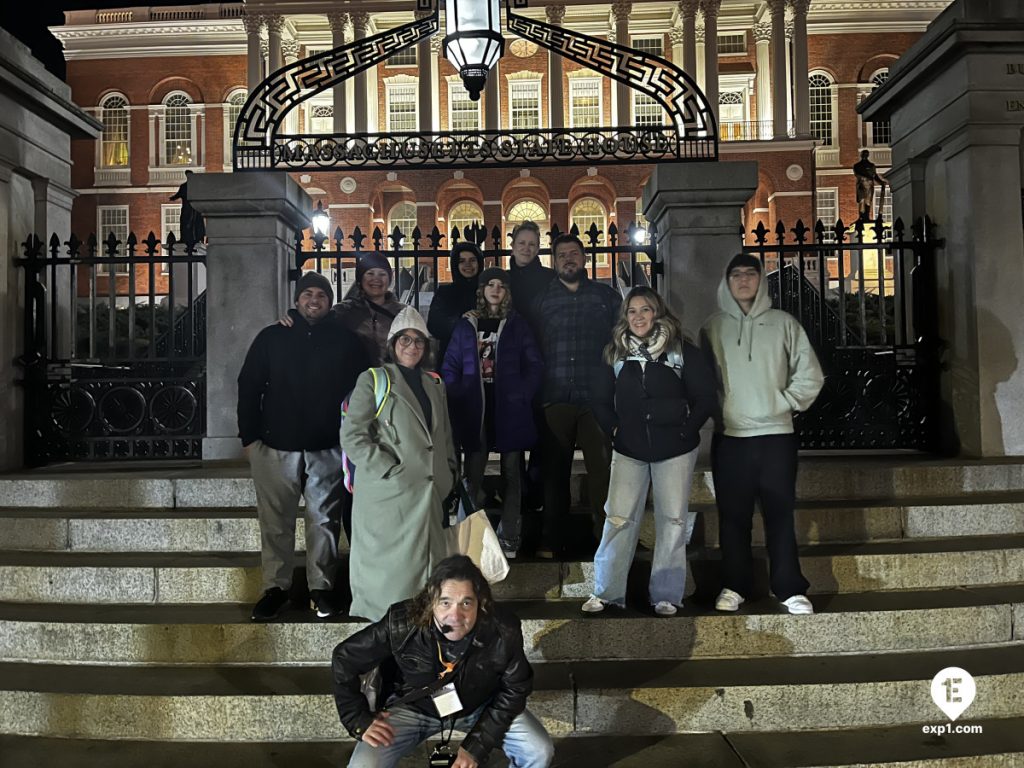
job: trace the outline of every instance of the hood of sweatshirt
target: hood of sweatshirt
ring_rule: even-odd
[[[745,341],[746,351],[748,360],[753,357],[755,319],[772,308],[767,286],[767,276],[762,272],[752,307],[749,313],[745,314],[736,299],[732,296],[728,283],[728,274],[723,275],[717,294],[719,308],[737,321],[737,333],[735,342],[737,346],[743,346]]]
[[[481,250],[474,244],[467,242],[460,242],[453,247],[449,257],[449,267],[453,285],[460,296],[467,296],[471,294],[474,298],[479,284],[479,277],[484,269],[484,261]],[[466,251],[472,252],[475,256],[478,267],[476,276],[469,278],[464,277],[458,269],[460,254]]]

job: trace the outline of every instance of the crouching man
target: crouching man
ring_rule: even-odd
[[[348,768],[391,768],[427,739],[440,734],[443,743],[434,752],[449,752],[453,768],[473,768],[485,764],[492,749],[500,747],[517,768],[547,768],[553,757],[553,743],[541,723],[526,710],[526,700],[532,689],[532,670],[525,656],[519,619],[494,604],[488,583],[469,558],[458,554],[440,561],[423,589],[415,598],[393,605],[385,617],[336,646],[332,661],[335,700],[342,724],[357,741]],[[379,695],[385,706],[374,714],[360,688],[360,676],[380,665],[384,684]],[[457,748],[446,743],[454,730],[468,734]]]

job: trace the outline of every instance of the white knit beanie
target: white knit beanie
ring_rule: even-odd
[[[394,319],[389,330],[388,341],[389,343],[404,330],[415,330],[421,333],[424,338],[431,338],[425,322],[421,314],[414,308],[410,306],[405,306]]]

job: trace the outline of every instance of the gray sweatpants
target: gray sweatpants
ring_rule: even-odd
[[[287,591],[291,585],[294,566],[295,529],[299,497],[305,496],[305,538],[307,579],[310,590],[333,590],[338,562],[338,540],[340,523],[342,476],[340,447],[318,451],[293,452],[275,450],[256,440],[250,447],[249,458],[257,499],[257,510],[261,536],[261,560],[263,590],[277,586]]]

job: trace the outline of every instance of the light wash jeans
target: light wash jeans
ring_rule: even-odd
[[[663,601],[680,606],[684,597],[686,574],[686,547],[693,529],[696,514],[689,511],[689,498],[692,478],[698,455],[698,448],[686,454],[658,462],[648,463],[634,459],[613,451],[608,498],[606,505],[606,519],[600,544],[595,557],[595,596],[606,602],[624,607],[628,573],[634,557],[649,488],[653,486],[654,513],[656,528],[656,542],[648,594],[652,605]]]
[[[428,739],[441,733],[441,720],[435,716],[429,716],[407,706],[401,706],[392,711],[388,721],[395,731],[395,739],[389,747],[373,747],[361,741],[357,742],[347,768],[392,768],[397,765],[400,759]],[[554,748],[550,737],[542,725],[528,710],[524,710],[512,722],[501,747],[508,759],[510,768],[548,768],[553,758]],[[454,730],[468,733],[476,723],[483,711],[482,707],[471,714],[458,718],[454,725]],[[452,753],[456,753],[459,746],[454,738],[450,746]],[[445,736],[451,726],[451,719],[445,719]]]

